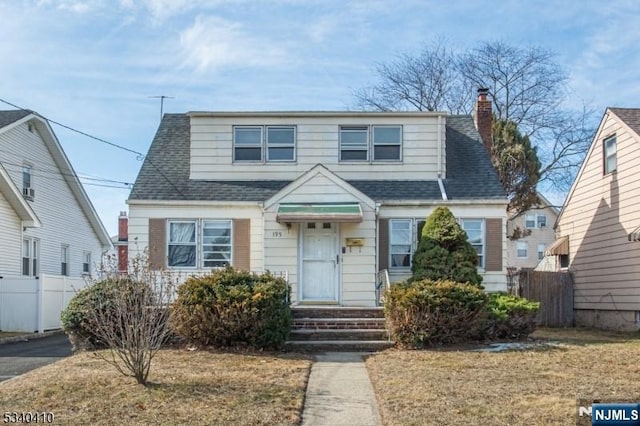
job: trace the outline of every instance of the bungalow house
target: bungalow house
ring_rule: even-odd
[[[607,108],[594,137],[593,141],[555,225],[557,240],[545,251],[554,270],[569,270],[574,276],[574,306],[576,325],[635,330],[640,326],[640,249],[638,245],[640,238],[640,212],[636,205],[640,190],[640,180],[637,165],[640,154],[640,109]]]
[[[59,324],[60,310],[68,300],[63,298],[63,283],[75,278],[78,282],[95,273],[95,266],[100,264],[102,253],[111,247],[110,239],[103,225],[47,120],[36,113],[24,110],[0,111],[0,329],[8,331],[19,331],[41,329],[43,324]],[[43,304],[47,306],[49,296],[56,298],[61,297],[60,303],[52,301],[50,312],[51,321],[42,323],[43,315],[35,312],[31,315],[29,310]],[[46,290],[55,281],[53,292],[41,302],[27,295],[31,288],[35,292]],[[40,325],[36,324],[35,317],[40,318]]]
[[[387,271],[392,282],[407,278],[422,223],[436,206],[447,206],[458,219],[478,254],[478,267],[488,291],[506,290],[506,198],[472,116],[450,116],[442,112],[192,112],[184,114],[165,114],[129,197],[129,254],[148,248],[151,265],[190,273],[228,265],[247,270],[285,272],[292,287],[292,303],[367,307],[376,305],[376,278],[378,271]],[[478,105],[478,128],[490,131],[491,105],[482,91]]]

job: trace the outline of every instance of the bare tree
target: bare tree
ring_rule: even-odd
[[[132,263],[131,273],[124,274],[110,271],[104,273],[100,283],[105,287],[101,297],[88,319],[93,333],[108,349],[104,351],[96,351],[95,355],[113,366],[122,374],[134,377],[139,384],[147,385],[152,360],[171,335],[169,324],[169,303],[173,298],[176,281],[169,273],[151,271],[144,256],[138,256]]]
[[[379,64],[376,69],[380,82],[372,86],[361,88],[354,93],[357,109],[385,111],[401,110],[436,111],[446,110],[458,113],[466,112],[471,100],[460,85],[461,81],[456,66],[456,56],[446,45],[443,39],[428,46],[417,55],[405,53],[398,56],[395,60],[388,63]]]
[[[514,122],[522,134],[531,137],[540,129],[548,128],[555,123],[560,105],[567,95],[566,85],[568,80],[567,75],[559,65],[554,62],[554,55],[551,51],[536,47],[522,48],[510,45],[502,41],[488,41],[460,56],[457,66],[469,92],[478,87],[487,87],[493,102],[494,112],[497,118]]]

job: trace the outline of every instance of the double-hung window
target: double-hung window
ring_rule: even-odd
[[[544,257],[544,253],[546,246],[546,244],[544,243],[538,243],[537,246],[537,258],[538,260],[542,260]]]
[[[261,126],[250,126],[245,127],[234,127],[234,161],[239,162],[262,162],[262,138],[263,140],[262,132],[263,130]]]
[[[539,228],[543,228],[547,226],[547,216],[543,214],[539,214],[538,216],[537,214],[537,227]]]
[[[169,221],[169,227],[168,250],[168,267],[196,267],[197,242],[196,238],[197,232],[197,221]]]
[[[372,130],[373,134],[373,161],[399,161],[401,158],[401,152],[402,130],[400,126],[373,126]]]
[[[368,161],[368,126],[344,126],[340,128],[339,138],[340,150],[340,161]]]
[[[253,162],[257,163],[268,162],[288,162],[295,161],[295,152],[296,130],[295,126],[236,126],[234,129],[234,162]]]
[[[91,252],[89,252],[85,251],[84,253],[83,251],[83,259],[82,270],[83,274],[90,274],[91,260]]]
[[[461,226],[465,231],[467,235],[469,243],[472,245],[476,252],[478,257],[478,267],[483,268],[484,266],[485,249],[484,226],[484,220],[480,219],[460,219],[459,222]]]
[[[524,259],[528,258],[528,243],[525,241],[518,241],[517,244],[517,258]]]
[[[389,221],[390,231],[390,248],[389,252],[390,260],[389,264],[391,268],[407,268],[411,267],[411,263],[413,234],[413,219],[393,219]]]
[[[66,276],[70,275],[69,274],[69,246],[67,245],[62,245],[61,248],[61,275]]]
[[[604,174],[609,174],[617,169],[617,147],[616,136],[614,135],[607,138],[603,141],[604,149]]]
[[[534,214],[526,214],[525,219],[525,227],[528,229],[532,229],[536,227],[536,215]]]
[[[203,265],[205,268],[216,267],[223,267],[231,264],[232,248],[232,240],[231,221],[227,220],[204,220],[202,223],[202,251]]]
[[[375,125],[373,126],[341,126],[339,131],[340,161],[345,161],[349,162],[354,161],[371,162],[386,161],[400,161],[402,149],[402,127],[389,125]]]
[[[23,241],[22,270],[22,275],[29,276],[36,276],[38,272],[37,269],[38,245],[38,240],[30,238],[24,238]]]
[[[296,137],[295,132],[295,128],[290,126],[266,126],[267,162],[280,161],[295,161],[295,143]]]

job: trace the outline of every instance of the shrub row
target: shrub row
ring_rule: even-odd
[[[442,281],[422,280],[409,283],[400,283],[392,285],[385,295],[385,316],[391,337],[402,347],[420,348],[429,346],[499,338],[514,338],[527,337],[535,328],[537,311],[540,304],[528,300],[504,294],[489,295],[474,284],[467,283],[463,284],[451,281]]]
[[[290,329],[291,315],[287,298],[289,291],[288,283],[283,278],[277,278],[268,273],[258,275],[227,268],[201,277],[191,277],[178,287],[176,300],[171,306],[170,326],[174,334],[188,343],[203,346],[227,347],[241,345],[260,349],[278,347],[286,341]],[[98,309],[108,309],[110,299],[114,291],[125,291],[130,280],[108,279],[95,283],[77,293],[62,314],[62,324],[75,349],[95,349],[105,346],[92,331],[90,323],[92,312]]]

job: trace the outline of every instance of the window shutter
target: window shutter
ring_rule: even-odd
[[[148,251],[149,261],[149,265],[152,270],[164,269],[166,266],[166,260],[167,256],[166,252],[167,248],[166,227],[166,219],[149,219],[148,231],[149,241]]]
[[[378,236],[379,234],[378,243],[379,267],[379,271],[380,270],[388,269],[389,247],[389,219],[378,219]]]
[[[233,253],[232,266],[237,269],[248,271],[250,270],[250,219],[233,219]]]
[[[502,271],[502,256],[503,258],[502,241],[503,234],[502,227],[502,219],[486,219],[486,248],[485,271]]]

